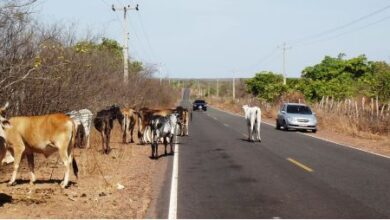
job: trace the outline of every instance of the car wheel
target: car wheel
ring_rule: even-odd
[[[286,121],[283,120],[283,129],[286,131],[288,131],[288,127]]]
[[[280,130],[281,127],[278,120],[276,120],[276,129],[279,130]]]
[[[317,132],[317,129],[313,129],[312,132],[315,133]]]

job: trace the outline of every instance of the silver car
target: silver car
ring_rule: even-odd
[[[280,130],[282,126],[284,130],[292,129],[303,130],[310,130],[315,133],[317,130],[317,119],[315,113],[311,111],[310,107],[304,104],[292,103],[286,103],[281,106],[280,112],[279,110],[276,121],[276,129]]]

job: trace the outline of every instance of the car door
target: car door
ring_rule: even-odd
[[[283,124],[282,123],[284,119],[284,115],[286,111],[286,105],[284,104],[280,109],[278,113],[278,120],[279,124]]]

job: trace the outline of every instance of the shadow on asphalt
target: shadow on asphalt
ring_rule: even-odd
[[[157,158],[150,156],[148,157],[152,160],[157,160],[164,157],[174,156],[174,154],[170,153],[166,154],[162,154],[157,157]]]

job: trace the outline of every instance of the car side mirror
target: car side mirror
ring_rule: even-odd
[[[287,113],[285,111],[281,111],[282,115],[283,114]]]

